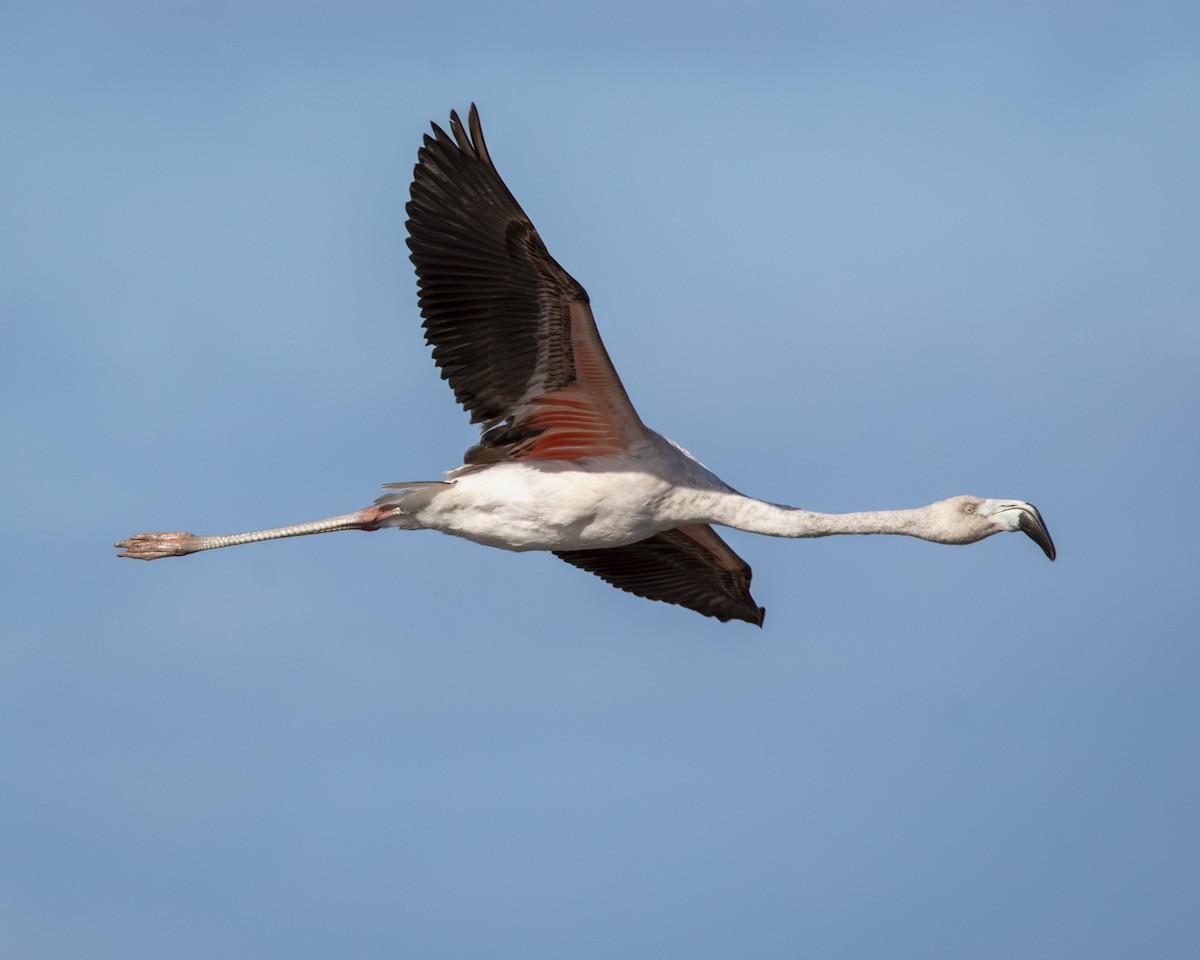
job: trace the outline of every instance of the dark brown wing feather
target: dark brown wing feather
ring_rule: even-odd
[[[642,597],[681,605],[722,621],[737,619],[761,626],[766,611],[757,605],[750,594],[751,568],[708,525],[689,525],[659,533],[649,538],[627,546],[592,550],[555,551],[555,555],[576,566],[595,574],[614,586]]]
[[[498,174],[487,151],[475,105],[471,105],[468,134],[455,112],[451,114],[450,135],[435,124],[419,153],[407,211],[408,243],[418,276],[423,326],[436,363],[460,402],[484,431],[480,444],[468,453],[467,463],[527,457],[570,458],[624,450],[642,427],[597,334],[585,291],[550,255],[535,229]]]

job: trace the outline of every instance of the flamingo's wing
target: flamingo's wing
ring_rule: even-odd
[[[552,258],[532,224],[496,171],[486,148],[476,108],[472,104],[466,129],[455,112],[451,114],[450,135],[435,124],[419,153],[407,209],[410,253],[417,272],[424,329],[436,363],[460,402],[484,431],[479,443],[467,453],[468,464],[527,458],[569,459],[623,452],[645,431],[607,355],[596,328],[585,290]]]
[[[762,626],[765,610],[757,605],[750,594],[751,568],[708,525],[688,525],[658,533],[649,538],[627,546],[592,550],[555,551],[556,556],[576,566],[595,574],[614,586],[642,597],[678,604],[723,621],[737,619]]]

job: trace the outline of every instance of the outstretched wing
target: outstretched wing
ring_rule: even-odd
[[[555,551],[555,555],[574,565],[597,575],[614,586],[642,597],[681,605],[722,621],[737,619],[761,626],[766,610],[757,606],[750,593],[751,569],[708,525],[688,525],[658,533],[649,538],[627,546],[592,550]]]
[[[569,459],[622,452],[645,431],[600,340],[584,289],[551,257],[533,225],[497,173],[486,148],[476,108],[470,106],[468,131],[452,111],[449,135],[435,123],[418,155],[407,213],[408,243],[418,276],[423,326],[436,363],[460,402],[484,431],[479,444],[467,453],[468,464],[527,458]]]

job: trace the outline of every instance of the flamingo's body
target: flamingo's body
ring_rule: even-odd
[[[894,533],[945,543],[971,543],[1001,531],[1025,531],[1054,559],[1055,549],[1038,511],[1030,503],[963,496],[908,510],[832,515],[775,505],[740,495],[675,444],[642,425],[602,345],[583,288],[556,263],[492,164],[473,105],[467,130],[452,112],[451,136],[435,125],[420,152],[408,208],[409,244],[418,275],[424,328],[443,376],[483,432],[480,440],[445,480],[396,484],[370,508],[326,520],[246,534],[202,538],[184,533],[142,534],[117,544],[128,558],[153,559],[260,540],[348,529],[431,529],[508,550],[547,550],[637,595],[680,604],[723,620],[735,618],[762,625],[763,611],[749,595],[750,569],[712,530],[711,523],[774,536],[813,537],[846,533]]]

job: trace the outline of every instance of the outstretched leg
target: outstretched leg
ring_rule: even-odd
[[[290,526],[230,535],[198,536],[184,532],[141,533],[113,545],[125,550],[117,556],[135,559],[150,560],[173,556],[181,556],[201,551],[267,540],[346,530],[372,531],[378,529],[384,521],[403,511],[395,505],[376,505],[348,514]]]

